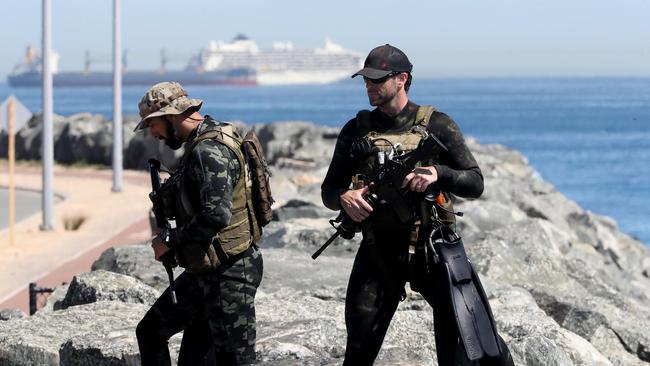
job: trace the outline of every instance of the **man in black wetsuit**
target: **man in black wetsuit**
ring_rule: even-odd
[[[374,152],[370,153],[359,152],[357,141],[364,139],[368,141],[391,140],[393,150],[405,149],[401,152],[408,152],[407,142],[423,130],[434,135],[446,146],[447,150],[439,149],[426,162],[406,176],[402,184],[402,189],[421,201],[422,193],[434,182],[444,192],[468,198],[477,198],[483,193],[483,177],[476,161],[466,144],[458,126],[450,117],[429,107],[421,107],[409,100],[407,95],[412,79],[412,66],[407,57],[401,50],[387,44],[373,49],[365,60],[364,68],[353,75],[363,77],[370,105],[377,108],[371,111],[361,111],[343,127],[339,135],[331,163],[321,188],[322,198],[326,207],[335,210],[342,210],[361,226],[363,239],[355,260],[348,284],[345,312],[347,343],[344,365],[371,365],[376,358],[393,315],[404,293],[405,282],[410,281],[412,289],[418,278],[409,278],[409,246],[414,244],[415,220],[403,224],[389,204],[378,204],[373,207],[362,197],[368,192],[369,178],[383,159]],[[465,364],[462,359],[462,346],[451,318],[434,312],[435,335],[439,365]],[[444,295],[437,293],[429,281],[417,284],[417,289],[433,307]],[[512,364],[507,348],[502,344],[505,351],[500,357],[480,364]],[[418,144],[411,143],[410,151]]]

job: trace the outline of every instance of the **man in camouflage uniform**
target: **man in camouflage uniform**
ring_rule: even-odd
[[[404,286],[408,281],[436,310],[440,310],[446,295],[435,287],[432,280],[424,275],[422,268],[416,268],[410,249],[418,235],[416,217],[404,223],[390,203],[380,202],[373,207],[363,198],[369,191],[368,176],[374,176],[385,154],[364,148],[371,139],[388,141],[396,153],[407,144],[393,144],[387,136],[407,136],[421,133],[422,129],[438,138],[447,147],[433,153],[421,167],[417,167],[405,177],[399,193],[412,206],[410,211],[418,212],[428,186],[435,183],[443,191],[464,197],[477,198],[483,193],[483,177],[477,162],[468,148],[458,126],[449,116],[430,107],[420,106],[410,101],[407,95],[412,79],[412,66],[406,55],[396,47],[387,44],[373,49],[365,60],[364,67],[352,76],[363,76],[370,105],[376,108],[371,111],[361,111],[342,128],[337,140],[332,160],[321,188],[323,202],[329,209],[342,210],[361,227],[363,238],[354,262],[347,289],[345,309],[347,340],[344,365],[372,365],[377,356],[398,303],[405,298]],[[463,359],[462,350],[452,317],[434,310],[435,339],[439,366],[470,364]],[[513,365],[506,347],[502,344],[505,351],[498,359],[481,360],[481,365]]]
[[[219,365],[249,364],[255,362],[255,317],[254,298],[262,277],[263,264],[260,252],[254,241],[248,218],[250,212],[246,205],[245,189],[247,173],[237,146],[224,143],[231,135],[224,132],[230,127],[198,112],[202,104],[201,100],[188,98],[184,89],[176,82],[163,82],[155,85],[145,93],[139,104],[141,120],[135,130],[147,129],[154,138],[162,139],[171,149],[178,149],[186,141],[186,151],[179,167],[161,187],[165,207],[176,219],[176,228],[159,234],[152,239],[152,247],[157,260],[172,250],[180,266],[187,269],[174,281],[178,303],[173,305],[169,288],[164,292],[139,323],[136,332],[143,365],[170,365],[168,338],[185,329],[178,364],[193,365],[216,361]]]

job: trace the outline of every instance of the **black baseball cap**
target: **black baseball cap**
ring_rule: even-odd
[[[353,78],[358,75],[360,75],[372,79],[379,79],[390,74],[392,72],[412,72],[412,65],[403,51],[389,44],[386,44],[375,48],[370,52],[365,60],[363,69],[360,70],[351,76]]]

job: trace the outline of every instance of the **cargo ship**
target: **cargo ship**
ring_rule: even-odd
[[[163,58],[161,69],[153,71],[130,71],[123,67],[124,71],[122,78],[122,85],[128,85],[149,86],[159,82],[173,80],[185,85],[255,85],[257,82],[255,70],[249,67],[222,68],[213,70],[191,69],[189,67],[184,70],[166,70],[164,66],[165,62]],[[58,63],[59,55],[52,51],[51,66],[54,87],[97,86],[113,86],[113,75],[111,71],[90,71],[89,66],[88,55],[84,71],[58,71]],[[28,47],[24,61],[16,66],[12,72],[7,77],[8,84],[13,87],[42,87],[42,59],[35,51],[33,47]]]
[[[165,53],[161,51],[161,66],[159,70],[151,71],[129,71],[124,60],[122,83],[126,85],[149,86],[158,82],[173,80],[185,85],[277,85],[300,84],[322,84],[334,82],[347,77],[360,68],[362,63],[362,56],[356,52],[346,49],[328,39],[322,48],[297,48],[290,42],[274,42],[271,49],[260,49],[255,42],[243,35],[238,35],[230,42],[212,41],[190,59],[184,70],[167,70]],[[91,71],[89,58],[87,54],[85,70],[76,72],[58,71],[58,63],[59,55],[53,52],[52,59],[53,86],[110,86],[113,82],[112,71]],[[38,87],[42,86],[41,75],[41,59],[32,47],[28,47],[24,61],[15,67],[13,71],[6,79],[11,87]]]

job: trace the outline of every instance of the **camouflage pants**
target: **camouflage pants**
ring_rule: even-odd
[[[142,365],[171,365],[168,347],[168,341],[171,336],[181,331],[185,330],[179,356],[178,365],[197,365],[206,364],[233,365],[249,364],[255,362],[255,342],[256,336],[254,298],[262,277],[263,265],[261,252],[253,245],[231,264],[223,266],[216,271],[203,274],[182,273],[175,281],[175,286],[178,303],[173,306],[169,289],[164,292],[139,323],[136,330]]]

